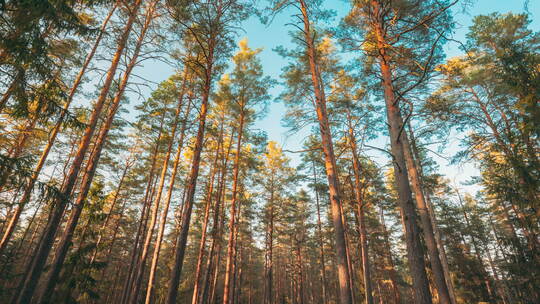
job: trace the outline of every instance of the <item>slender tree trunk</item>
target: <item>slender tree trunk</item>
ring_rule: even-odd
[[[499,251],[501,252],[504,263],[509,263],[508,259],[508,255],[505,252],[505,251],[501,245],[502,240],[500,238],[495,228],[492,216],[489,216],[489,222],[492,234],[497,244],[498,250],[495,247],[495,257],[497,260]],[[514,293],[511,287],[509,286],[508,281],[513,280],[515,280],[514,275],[510,274],[510,280],[503,278],[502,282],[503,282],[507,297],[509,303],[513,303],[515,302],[514,297]]]
[[[356,201],[356,206],[359,224],[360,236],[361,257],[362,261],[363,276],[365,295],[365,300],[367,304],[374,304],[372,292],[371,276],[367,240],[367,233],[365,219],[365,212],[364,208],[366,207],[363,201],[361,190],[361,168],[357,152],[357,145],[351,119],[350,111],[347,112],[348,120],[348,129],[349,143],[353,158],[353,170],[355,179],[353,187]]]
[[[402,212],[402,222],[404,226],[408,260],[411,274],[413,281],[413,290],[415,298],[415,303],[422,304],[432,304],[432,299],[425,267],[424,252],[420,239],[420,230],[416,221],[417,214],[415,210],[410,186],[405,157],[405,149],[403,145],[404,136],[403,132],[404,128],[399,106],[394,94],[394,90],[392,82],[392,73],[390,63],[390,56],[387,51],[386,35],[383,28],[383,21],[378,1],[371,0],[371,7],[373,11],[372,25],[377,41],[377,47],[379,51],[379,64],[382,76],[382,84],[384,91],[386,105],[387,119],[391,142],[391,148],[394,165],[394,173],[396,181],[399,202]]]
[[[214,45],[215,41],[211,39],[207,55],[207,63],[204,84],[201,101],[201,107],[199,113],[199,126],[196,138],[191,169],[187,187],[185,204],[182,214],[180,231],[178,235],[177,244],[175,251],[175,257],[165,303],[168,304],[175,304],[178,293],[178,287],[184,259],[187,240],[196,187],[199,173],[201,154],[203,148],[207,114],[209,105],[209,99],[212,83],[214,52]]]
[[[350,245],[349,232],[348,224],[345,217],[345,213],[343,209],[343,205],[341,205],[340,208],[341,213],[341,217],[344,229],[345,243],[346,246],[345,249],[347,261],[347,265],[349,273],[349,282],[351,298],[352,303],[356,303],[356,296],[354,290],[354,276],[353,265],[351,256],[350,251]]]
[[[180,132],[180,136],[177,150],[168,188],[168,191],[166,196],[165,205],[162,211],[157,238],[155,242],[148,283],[145,302],[148,304],[152,303],[151,302],[154,282],[163,238],[164,237],[165,227],[167,220],[168,212],[176,179],[178,168],[183,147],[186,128],[189,115],[191,111],[191,101],[189,101],[187,105],[186,111]],[[173,127],[171,142],[173,141],[176,131],[175,127]],[[185,88],[185,82],[188,80],[184,80],[182,91],[182,96]],[[158,198],[160,195],[158,191]],[[187,77],[186,73],[183,74]]]
[[[423,234],[429,257],[435,285],[437,291],[440,304],[451,304],[451,301],[448,287],[446,283],[444,272],[436,242],[433,229],[433,224],[428,209],[423,187],[421,183],[420,175],[412,154],[412,149],[409,143],[407,132],[402,129],[401,139],[406,165],[412,188],[414,192],[416,205],[421,221]]]
[[[303,263],[300,242],[298,242],[296,246],[296,250],[295,250],[298,270],[297,271],[298,278],[297,279],[298,289],[296,295],[296,300],[298,304],[303,304],[304,302],[304,284]]]
[[[272,304],[273,294],[273,245],[274,223],[274,177],[272,174],[271,181],[271,190],[269,204],[270,204],[268,228],[267,227],[266,254],[265,261],[266,259],[265,272],[265,295],[264,304]]]
[[[124,211],[126,206],[126,202],[124,202],[121,207],[120,210],[119,216],[116,222],[111,239],[107,253],[104,261],[107,266],[111,258],[112,251],[114,247],[114,245],[117,239],[118,232],[120,227],[121,221],[124,215]],[[105,278],[105,272],[107,268],[105,268],[105,266],[101,272],[101,278]],[[116,271],[114,272],[120,273],[120,271]]]
[[[307,47],[306,51],[309,59],[311,78],[316,99],[315,103],[321,138],[323,151],[325,158],[325,164],[328,180],[331,208],[332,221],[334,226],[335,241],[339,286],[339,304],[352,304],[352,299],[350,281],[350,275],[347,262],[346,243],[345,239],[344,224],[342,221],[340,192],[337,174],[336,161],[333,149],[332,137],[326,109],[326,100],[324,92],[324,85],[322,84],[316,60],[315,47],[312,37],[311,26],[305,1],[299,0],[304,26],[305,40]]]
[[[239,248],[239,235],[241,219],[241,204],[238,204],[238,211],[236,225],[235,225],[233,258],[232,268],[231,289],[231,299],[228,301],[232,304],[237,304],[237,294],[239,288],[238,281],[239,275],[241,271],[242,253],[242,247]],[[241,239],[240,242],[241,245]]]
[[[241,156],[242,142],[245,114],[243,105],[242,105],[240,114],[235,159],[233,173],[233,183],[231,205],[230,210],[229,233],[229,237],[227,253],[227,260],[226,264],[224,285],[223,304],[230,304],[231,293],[230,288],[233,274],[233,262],[235,230],[236,216],[236,208],[238,192],[240,162]]]
[[[128,293],[132,284],[134,274],[133,269],[135,267],[137,256],[138,258],[139,243],[142,235],[144,235],[144,228],[146,225],[146,216],[150,203],[153,199],[153,194],[151,194],[154,182],[154,177],[161,139],[163,130],[164,112],[163,113],[160,122],[159,131],[154,149],[152,154],[150,170],[149,169],[148,180],[143,201],[143,208],[142,208],[136,235],[130,257],[130,262],[127,273],[127,277],[123,285],[120,303],[125,303],[129,294]]]
[[[327,287],[326,272],[326,268],[324,248],[324,244],[321,218],[319,196],[319,192],[317,188],[318,183],[315,165],[315,163],[313,160],[313,174],[315,197],[316,201],[317,217],[317,225],[319,237],[318,239],[320,250],[320,265],[322,292],[321,290],[322,295],[323,303],[324,304],[328,303]]]
[[[448,289],[451,304],[456,304],[456,297],[449,267],[445,248],[442,239],[440,230],[438,227],[435,213],[428,193],[424,193],[426,202],[425,203],[431,222],[436,243],[439,251],[439,255],[441,264],[443,271],[444,276]],[[409,124],[408,126],[411,138],[411,143],[410,148],[413,153],[414,159],[414,164],[418,170],[418,173],[421,181],[423,177],[423,169],[421,164],[415,137]]]
[[[243,268],[244,270],[243,263],[243,259],[244,247],[242,246],[241,245],[240,250],[239,258],[237,263],[235,263],[238,267],[237,276],[235,280],[236,281],[234,290],[236,291],[233,303],[237,304],[241,303],[243,281],[244,273]]]
[[[397,282],[397,272],[395,268],[395,264],[393,260],[391,250],[389,238],[384,218],[384,213],[382,207],[380,209],[380,215],[381,225],[383,230],[384,242],[386,254],[387,261],[389,266],[388,274],[392,285],[394,297],[394,304],[401,304],[401,294]]]
[[[507,301],[508,297],[508,295],[503,285],[500,280],[497,269],[495,268],[493,260],[488,247],[487,249],[487,245],[484,249],[488,258],[489,265],[493,274],[495,282],[495,286],[496,285],[501,298],[504,304],[513,303]]]
[[[127,21],[119,41],[116,52],[113,58],[101,91],[81,140],[75,157],[73,161],[65,182],[62,187],[59,196],[55,200],[54,208],[50,218],[44,230],[42,240],[35,251],[34,258],[30,264],[28,274],[23,280],[23,284],[16,294],[13,303],[22,304],[30,302],[52,246],[56,232],[60,224],[61,219],[68,202],[84,158],[87,151],[99,117],[106,100],[122,54],[124,50],[139,8],[141,4],[142,0],[136,0],[131,9],[131,13]]]
[[[223,228],[225,224],[225,210],[224,205],[221,209],[221,219],[218,233],[219,237],[216,249],[217,254],[216,259],[214,265],[214,274],[213,281],[210,287],[210,303],[216,303],[217,284],[219,275],[219,267],[221,263],[222,251],[221,249],[222,245],[221,239],[223,232]],[[223,205],[225,201],[225,191],[223,190],[221,202],[222,201]]]
[[[252,304],[252,300],[253,286],[253,282],[251,279],[248,283],[248,299],[247,304]],[[248,258],[248,264],[251,265],[252,257],[252,248],[250,247]]]
[[[0,242],[0,255],[11,238],[13,232],[24,209],[30,198],[36,182],[59,132],[74,96],[91,61],[101,41],[103,34],[110,19],[117,7],[116,3],[111,9],[103,22],[102,26],[98,35],[90,52],[87,56],[83,65],[80,70],[70,91],[67,100],[57,121],[49,136],[47,144],[41,154],[37,164],[22,195],[19,203],[9,222]]]
[[[215,176],[218,164],[221,141],[223,134],[223,124],[219,135],[219,140],[211,171],[206,200],[202,232],[199,248],[195,274],[194,287],[192,298],[192,304],[197,304],[200,296],[200,284],[202,265],[205,251],[207,230],[210,212],[210,208],[212,204],[213,191],[214,183]]]
[[[128,160],[126,163],[119,182],[114,195],[109,212],[108,212],[104,222],[100,228],[99,234],[95,245],[95,249],[90,260],[91,265],[95,260],[99,251],[98,247],[101,243],[104,234],[103,233],[107,226],[112,216],[118,200],[120,192],[124,183],[124,181],[127,175],[128,170],[130,169],[131,165]]]
[[[63,235],[56,251],[46,286],[38,301],[40,303],[49,303],[51,297],[63,264],[69,249],[73,235],[84,206],[88,192],[92,183],[108,134],[120,105],[124,93],[131,73],[138,61],[139,52],[142,45],[148,28],[153,17],[154,8],[155,2],[148,7],[144,24],[135,47],[134,53],[129,63],[123,76],[117,92],[110,106],[106,120],[103,125],[96,141],[94,150],[87,166],[86,173],[81,184],[81,188],[76,202],[67,224]]]
[[[217,263],[213,263],[216,251],[220,256],[222,229],[224,222],[224,215],[225,207],[221,208],[221,204],[225,202],[225,185],[229,159],[232,143],[234,137],[233,130],[231,133],[226,155],[223,157],[222,162],[219,185],[213,222],[212,242],[208,256],[205,275],[203,280],[204,286],[201,299],[200,304],[205,304],[211,293],[210,303],[214,303],[213,298],[213,290],[215,290],[215,284],[210,285],[210,280],[212,271],[215,267],[215,272],[217,273],[219,269],[219,259],[217,259]],[[212,288],[212,291],[208,290]]]
[[[483,259],[482,259],[479,246],[475,237],[471,235],[471,239],[475,254],[476,257],[481,269],[481,273],[479,275],[483,277],[486,290],[487,290],[489,298],[488,301],[494,300],[493,290],[488,272],[486,270]],[[463,216],[465,220],[465,224],[471,232],[472,230],[470,223],[469,218],[462,202],[461,195],[456,191],[458,195],[458,201],[463,212]]]
[[[142,249],[141,255],[136,265],[133,286],[130,294],[128,300],[129,303],[137,303],[142,282],[143,277],[145,272],[146,262],[150,249],[151,242],[154,234],[154,229],[156,225],[164,186],[167,175],[172,148],[175,140],[176,132],[182,108],[184,104],[184,96],[188,79],[187,73],[184,73],[184,78],[180,94],[178,101],[167,150],[163,162],[159,183],[150,216],[150,223],[146,232],[145,240]],[[147,298],[149,298],[148,292],[151,293],[153,286],[153,274],[152,277],[152,281],[149,281],[149,288],[147,291]],[[162,224],[165,225],[168,210],[168,206],[162,216],[162,217],[166,217]],[[163,234],[156,240],[161,244]],[[156,246],[157,254],[159,255],[160,246]],[[172,191],[172,188],[168,190]]]

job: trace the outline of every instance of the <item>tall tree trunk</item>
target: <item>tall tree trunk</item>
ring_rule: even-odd
[[[84,206],[88,192],[91,186],[108,134],[120,105],[124,93],[128,83],[131,72],[138,62],[138,55],[154,13],[155,2],[152,2],[147,9],[145,22],[137,41],[133,55],[127,67],[115,96],[109,109],[106,120],[103,125],[96,141],[94,150],[87,166],[86,173],[81,184],[81,188],[75,204],[55,254],[46,286],[38,301],[40,303],[49,303],[51,297],[63,264],[69,249],[73,235]]]
[[[363,201],[362,195],[361,176],[361,167],[358,156],[358,149],[351,119],[350,109],[347,111],[348,123],[348,129],[349,143],[353,158],[353,170],[355,179],[353,187],[356,201],[356,206],[359,224],[361,253],[363,276],[365,295],[365,300],[367,304],[374,304],[373,300],[370,268],[367,239],[367,233],[365,219],[365,212],[364,208],[366,207]]]
[[[431,202],[430,195],[427,193],[423,193],[425,196],[427,211],[428,211],[432,226],[435,239],[439,252],[440,260],[442,267],[444,276],[448,289],[450,300],[452,304],[456,304],[456,297],[447,258],[446,252],[442,238],[440,230],[437,225],[437,221],[433,206]],[[408,125],[411,138],[411,142],[410,148],[413,153],[414,159],[414,163],[418,171],[419,176],[421,182],[424,175],[417,146],[415,137],[409,123]]]
[[[433,224],[428,209],[419,171],[413,157],[411,145],[409,143],[407,131],[402,130],[401,137],[401,141],[405,158],[407,171],[410,178],[410,182],[415,196],[415,200],[422,226],[422,231],[427,249],[438,297],[440,304],[451,304],[451,301],[448,286],[447,287],[445,276],[433,230]]]
[[[178,235],[177,244],[175,251],[175,257],[165,303],[168,304],[175,304],[178,293],[178,287],[182,270],[192,210],[200,166],[201,154],[203,148],[207,114],[209,105],[209,98],[211,90],[212,82],[214,58],[214,45],[215,41],[211,39],[207,55],[207,65],[205,71],[204,87],[202,92],[201,105],[199,117],[199,126],[196,138],[191,168],[186,193],[186,199],[184,203],[184,209],[182,213],[180,231]]]
[[[42,240],[35,251],[33,260],[30,264],[22,285],[12,302],[17,304],[21,304],[30,302],[52,246],[56,232],[60,224],[61,219],[68,202],[83,161],[100,115],[106,100],[122,54],[125,48],[130,33],[142,0],[136,0],[131,8],[131,12],[125,26],[114,55],[100,94],[96,102],[88,123],[80,142],[75,158],[74,158],[69,172],[58,196],[55,200],[54,207],[51,215],[43,233]]]
[[[132,286],[132,282],[134,278],[134,269],[138,255],[140,239],[144,233],[144,228],[146,225],[147,211],[153,199],[153,194],[151,194],[153,188],[156,165],[163,130],[164,112],[163,113],[160,122],[159,131],[151,158],[151,164],[148,176],[148,182],[146,186],[141,213],[137,230],[130,257],[130,263],[127,272],[127,277],[125,280],[122,290],[122,294],[120,299],[120,303],[126,303],[130,288]]]
[[[236,273],[235,283],[233,288],[234,294],[234,299],[232,303],[237,304],[241,303],[242,291],[242,287],[244,274],[243,269],[244,269],[243,264],[243,256],[244,248],[241,244],[240,248],[240,252],[238,261],[234,263],[238,269]]]
[[[201,277],[202,265],[205,251],[207,230],[208,223],[209,219],[210,209],[212,202],[215,176],[217,169],[221,143],[222,145],[223,129],[223,125],[222,123],[218,141],[218,145],[216,149],[216,153],[214,157],[214,161],[212,165],[209,183],[207,193],[204,216],[201,239],[200,242],[196,267],[193,292],[192,299],[192,304],[198,304],[199,299],[200,295],[201,286]]]
[[[69,107],[87,69],[101,41],[104,32],[110,19],[117,7],[117,3],[115,3],[104,20],[99,33],[90,52],[87,56],[83,65],[80,70],[70,91],[68,97],[60,115],[54,127],[50,133],[47,143],[41,154],[37,164],[33,172],[17,206],[15,211],[10,219],[7,227],[0,241],[0,255],[7,245],[22,213],[26,205],[29,201],[36,182],[59,132],[69,109]]]
[[[114,195],[110,208],[109,212],[108,212],[104,221],[100,228],[98,237],[96,242],[94,251],[90,260],[90,265],[94,262],[97,256],[99,251],[99,247],[104,234],[104,231],[107,227],[109,222],[112,217],[117,202],[128,171],[131,167],[133,163],[130,163],[130,159],[128,159],[125,166],[121,176]]]
[[[157,222],[160,204],[168,169],[169,169],[169,163],[173,145],[174,145],[176,133],[180,117],[182,108],[184,104],[184,97],[186,90],[186,85],[188,81],[188,76],[184,71],[184,77],[181,90],[178,101],[167,150],[163,161],[162,168],[156,194],[152,208],[150,217],[150,221],[142,249],[141,255],[136,264],[133,286],[130,294],[128,298],[128,303],[137,303],[146,265],[146,260],[150,250],[151,243],[154,233],[154,229]],[[148,281],[150,286],[154,282]],[[151,291],[153,287],[149,286],[149,291]],[[168,212],[168,207],[163,210]],[[166,218],[167,214],[162,214]],[[163,234],[159,240],[161,242]],[[162,224],[166,224],[164,220]],[[150,295],[146,294],[148,298]],[[159,255],[159,247],[158,252]]]
[[[229,231],[229,235],[226,266],[225,273],[224,285],[223,304],[230,304],[231,293],[230,289],[233,273],[233,262],[235,232],[236,214],[236,207],[238,194],[239,174],[241,154],[243,133],[245,114],[243,105],[242,105],[239,119],[239,123],[236,147],[236,152],[233,173],[233,183],[231,204],[230,211]]]
[[[266,234],[266,243],[265,266],[265,293],[264,304],[272,304],[273,294],[273,245],[274,223],[274,174],[271,177],[271,188],[269,204],[270,204],[268,226]]]
[[[491,255],[489,251],[489,247],[488,249],[487,246],[484,249],[488,258],[489,265],[493,274],[495,282],[495,284],[497,287],[499,295],[503,302],[503,304],[508,304],[513,302],[514,301],[510,300],[512,302],[508,302],[509,296],[510,295],[506,292],[505,288],[500,280],[498,273],[498,272],[495,266]]]
[[[223,234],[223,229],[225,225],[225,215],[226,207],[221,208],[221,219],[218,233],[219,235],[216,250],[217,254],[214,265],[214,275],[212,283],[210,287],[210,291],[209,295],[210,303],[216,303],[217,291],[217,285],[219,274],[219,267],[221,263],[222,251],[221,249],[222,245],[221,238]],[[221,202],[222,201],[223,205],[225,201],[226,194],[225,190],[223,190]]]
[[[392,69],[390,65],[390,56],[387,51],[386,35],[384,31],[384,21],[380,12],[380,7],[378,1],[371,0],[371,6],[373,13],[372,21],[376,38],[379,57],[379,64],[382,76],[382,83],[386,105],[387,119],[391,142],[391,148],[394,166],[394,174],[395,176],[399,202],[401,209],[402,222],[404,226],[408,260],[411,274],[413,281],[413,290],[416,304],[432,304],[432,299],[425,267],[424,254],[424,250],[420,241],[420,230],[416,221],[417,215],[414,207],[405,158],[405,149],[403,145],[403,133],[404,127],[398,102],[395,97],[392,81]]]
[[[317,217],[317,225],[319,237],[318,236],[318,241],[320,249],[320,263],[321,281],[322,289],[321,293],[322,293],[323,304],[328,303],[327,286],[326,273],[326,268],[324,248],[324,244],[322,226],[321,216],[320,209],[319,192],[317,188],[318,183],[315,165],[315,163],[313,160],[313,176],[315,196],[316,201]]]
[[[337,175],[336,160],[333,149],[332,137],[326,109],[326,99],[324,91],[324,84],[322,84],[316,60],[315,47],[312,37],[311,26],[305,0],[298,0],[299,2],[304,24],[304,37],[307,47],[306,51],[309,59],[311,77],[316,101],[315,103],[321,138],[323,151],[325,158],[325,164],[328,181],[331,207],[332,220],[334,227],[336,254],[338,271],[339,289],[339,304],[352,304],[352,299],[350,281],[350,275],[348,267],[347,258],[344,225],[342,221],[340,192],[338,179]]]
[[[167,193],[164,208],[163,208],[160,220],[160,224],[157,237],[155,241],[154,250],[150,270],[145,302],[149,304],[151,303],[153,288],[162,242],[164,235],[167,218],[175,183],[182,150],[184,145],[184,139],[188,118],[191,111],[191,101],[189,101],[186,110],[184,118],[180,132],[180,136],[174,162]],[[176,131],[174,126],[173,128],[171,141],[173,141]],[[187,80],[184,80],[184,87]],[[185,77],[188,77],[186,73],[184,73]],[[185,91],[183,87],[181,91]]]
[[[297,268],[297,279],[298,289],[296,295],[296,302],[299,304],[303,304],[304,302],[304,281],[303,264],[301,248],[301,243],[297,242],[295,251]]]
[[[471,239],[472,243],[475,253],[475,255],[480,266],[481,270],[479,275],[483,277],[486,290],[487,290],[489,298],[485,300],[490,301],[494,299],[493,293],[493,289],[491,283],[490,277],[487,271],[483,260],[481,256],[480,248],[475,237],[471,234]],[[473,231],[472,230],[469,218],[462,202],[461,195],[456,189],[458,196],[458,201],[462,210],[465,223],[469,231]],[[466,244],[466,242],[463,243]]]
[[[238,280],[239,274],[241,270],[242,252],[242,247],[239,251],[239,235],[242,211],[242,205],[238,203],[238,211],[236,224],[234,230],[234,238],[233,245],[234,243],[233,256],[232,266],[231,291],[231,297],[229,301],[232,304],[237,304],[237,289],[242,288],[238,286]]]
[[[204,284],[200,304],[206,304],[209,297],[211,299],[210,303],[214,303],[213,298],[213,290],[215,290],[215,284],[210,284],[211,275],[213,268],[216,274],[219,268],[219,258],[216,263],[213,263],[216,251],[220,256],[221,248],[221,244],[222,228],[224,224],[224,215],[225,207],[221,208],[221,204],[224,204],[225,198],[225,185],[229,159],[234,135],[232,130],[228,145],[227,152],[222,159],[220,178],[214,215],[212,233],[212,241],[209,252],[207,262],[205,275],[203,280]]]
[[[401,294],[397,282],[397,273],[394,262],[392,256],[388,232],[386,226],[384,217],[384,213],[382,207],[380,209],[380,219],[381,225],[383,229],[384,245],[386,253],[387,262],[389,266],[388,274],[392,285],[394,298],[394,304],[401,304]]]

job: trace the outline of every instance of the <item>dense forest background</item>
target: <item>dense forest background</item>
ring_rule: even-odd
[[[0,303],[161,303],[224,304],[385,303],[454,304],[469,303],[540,304],[540,32],[538,28],[538,2],[512,0],[512,11],[494,12],[486,1],[448,0],[2,0],[0,10]]]

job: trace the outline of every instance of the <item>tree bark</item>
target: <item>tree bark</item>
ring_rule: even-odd
[[[372,22],[372,26],[377,40],[378,56],[381,73],[385,99],[388,125],[390,135],[391,147],[399,204],[402,210],[401,215],[405,233],[409,266],[413,282],[413,291],[415,298],[415,303],[422,304],[432,304],[432,299],[425,267],[424,254],[424,250],[420,241],[420,230],[416,221],[417,214],[414,207],[405,158],[403,142],[403,131],[404,127],[398,102],[395,97],[392,81],[392,69],[390,65],[390,56],[387,51],[387,46],[381,13],[379,3],[375,0],[371,0],[371,7],[373,11]]]
[[[328,181],[331,206],[331,212],[334,228],[338,278],[339,282],[339,298],[340,304],[352,304],[352,299],[350,281],[350,275],[348,267],[347,258],[344,225],[342,221],[340,192],[338,179],[337,175],[336,160],[333,149],[332,137],[326,109],[326,98],[324,92],[324,86],[321,82],[320,74],[316,60],[315,46],[311,36],[312,31],[305,0],[298,0],[300,5],[304,27],[304,37],[307,47],[306,51],[309,58],[310,73],[316,100],[315,103],[321,138],[323,151],[325,158],[325,164]]]
[[[348,120],[348,132],[350,148],[352,153],[353,161],[353,170],[355,179],[354,182],[354,191],[356,202],[356,211],[358,216],[360,232],[360,240],[361,254],[363,273],[363,277],[365,293],[365,302],[368,304],[374,304],[372,292],[371,275],[367,239],[367,232],[365,220],[365,211],[364,209],[366,206],[363,201],[362,194],[362,188],[360,180],[361,178],[361,168],[357,152],[357,144],[352,124],[350,112],[347,112]]]
[[[210,209],[212,202],[214,183],[215,176],[218,164],[220,148],[221,143],[223,135],[223,125],[222,123],[219,137],[216,152],[212,166],[208,187],[205,208],[202,232],[199,248],[197,261],[195,275],[194,286],[192,298],[192,304],[197,304],[199,300],[201,287],[200,286],[201,282],[200,281],[201,277],[202,265],[205,251],[207,230],[208,223],[209,219]]]
[[[110,19],[117,7],[116,3],[111,9],[103,22],[99,33],[90,52],[87,56],[83,65],[80,70],[70,91],[66,102],[63,108],[59,118],[49,136],[47,144],[41,154],[36,167],[33,172],[17,206],[15,211],[11,217],[0,242],[0,256],[7,245],[26,205],[29,201],[36,182],[59,132],[72,100],[93,57],[101,41],[103,34]]]
[[[409,143],[407,132],[402,129],[401,139],[406,165],[412,188],[414,192],[416,205],[420,218],[422,226],[422,230],[430,261],[433,276],[440,304],[451,304],[449,289],[446,283],[444,272],[434,234],[433,224],[429,213],[423,187],[421,183],[420,175],[412,154],[411,146]]]
[[[60,224],[61,219],[68,202],[83,161],[91,140],[96,125],[108,95],[115,74],[134,22],[142,0],[136,0],[131,9],[131,13],[127,21],[119,41],[100,94],[96,102],[88,124],[81,139],[75,158],[73,160],[70,170],[62,187],[59,195],[55,200],[54,208],[43,233],[42,240],[35,251],[33,260],[30,264],[28,274],[23,280],[23,284],[16,294],[13,303],[22,304],[30,302],[52,246],[56,232]]]
[[[169,184],[164,207],[162,211],[157,237],[155,241],[154,250],[150,270],[145,301],[147,304],[151,303],[153,288],[158,261],[165,230],[165,226],[167,221],[168,212],[176,179],[179,164],[182,150],[184,145],[184,139],[188,118],[191,111],[191,101],[189,101],[186,110],[183,122],[181,127],[179,140]],[[173,126],[171,142],[174,141],[174,137],[177,129]],[[185,90],[185,84],[187,80],[185,78],[182,90],[182,95],[181,99],[183,99],[183,95]],[[158,191],[158,197],[160,197],[160,193]],[[156,199],[156,205],[159,203]],[[185,77],[189,77],[184,73]]]
[[[133,286],[130,294],[128,298],[128,303],[137,303],[144,273],[146,265],[146,260],[150,251],[150,247],[154,233],[154,229],[156,225],[164,186],[168,171],[170,158],[182,109],[184,105],[184,97],[186,90],[186,85],[188,81],[188,76],[185,72],[181,90],[178,101],[169,141],[166,153],[163,162],[159,182],[150,217],[150,221],[142,249],[141,255],[136,264]],[[152,290],[153,278],[152,276],[147,292],[147,298],[149,297],[148,292]],[[168,211],[168,205],[164,210],[163,216],[166,218]],[[160,246],[157,242],[155,247],[158,251],[159,255]],[[156,241],[161,242],[163,234]],[[163,220],[163,225],[166,223]]]
[[[384,218],[384,213],[382,207],[380,209],[380,215],[381,225],[383,229],[384,244],[385,248],[387,261],[389,266],[388,274],[392,285],[394,297],[394,304],[401,304],[401,294],[397,282],[397,272],[395,268],[395,264],[393,260],[392,255],[390,248],[390,243],[386,226]]]
[[[321,215],[320,210],[319,193],[317,187],[318,182],[316,172],[315,163],[313,160],[313,178],[315,186],[314,185],[316,203],[317,215],[317,225],[319,237],[318,240],[320,249],[321,281],[322,288],[321,292],[322,294],[323,304],[328,303],[326,272],[326,268],[324,248],[324,244],[322,226]]]
[[[177,240],[177,245],[175,249],[175,260],[173,266],[165,303],[168,304],[175,304],[178,292],[178,287],[183,265],[188,234],[197,181],[198,177],[202,150],[203,148],[207,114],[209,105],[209,99],[212,83],[214,56],[214,45],[215,41],[209,41],[210,46],[207,55],[207,65],[205,71],[204,87],[203,88],[199,118],[199,126],[197,134],[190,173],[187,187],[185,205],[182,214],[180,231]]]
[[[226,265],[224,285],[223,304],[230,304],[230,288],[233,272],[233,264],[234,244],[235,232],[236,212],[236,208],[238,192],[240,161],[241,155],[243,131],[244,126],[245,114],[244,109],[242,104],[239,121],[239,125],[237,138],[235,159],[233,173],[233,183],[231,204],[230,211],[229,233],[229,237],[227,253],[227,260]]]

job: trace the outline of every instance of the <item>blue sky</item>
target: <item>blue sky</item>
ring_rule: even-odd
[[[248,37],[250,46],[254,48],[260,47],[264,49],[260,56],[262,61],[265,72],[275,78],[279,78],[281,68],[287,64],[286,60],[271,50],[280,45],[287,47],[292,45],[288,32],[292,30],[291,25],[286,25],[290,20],[290,13],[281,13],[270,26],[261,25],[256,18],[252,18],[245,23],[245,32],[243,36]],[[524,0],[476,0],[466,13],[456,11],[455,16],[456,26],[454,39],[463,41],[474,16],[482,14],[488,14],[494,12],[510,12],[519,13],[524,11]],[[295,135],[290,135],[285,128],[280,125],[280,121],[286,110],[281,103],[273,103],[267,116],[256,124],[256,127],[266,131],[270,140],[276,141],[289,150],[301,150],[304,137],[308,132],[301,132]],[[469,180],[471,175],[476,175],[477,171],[471,163],[450,166],[447,161],[439,157],[432,155],[439,165],[442,172],[458,184]],[[540,1],[533,0],[529,3],[528,8],[532,20],[531,29],[540,30]],[[340,17],[345,15],[349,8],[348,1],[336,0],[326,1],[326,5],[337,11],[337,16],[334,22],[338,22]],[[462,54],[456,44],[447,44],[446,49],[448,58]],[[459,141],[455,139],[445,152],[448,157],[458,151]],[[380,153],[368,153],[381,163],[387,162]],[[289,154],[294,164],[298,162],[299,154]],[[377,140],[377,145],[383,149],[387,141]],[[276,97],[279,93],[280,87],[276,87],[272,91]],[[461,186],[475,192],[476,187],[467,187]]]
[[[238,34],[238,40],[247,37],[251,48],[264,48],[260,56],[265,73],[278,80],[282,69],[288,62],[273,51],[276,46],[293,47],[288,33],[293,28],[288,23],[291,19],[291,12],[283,12],[276,17],[271,24],[267,26],[260,23],[258,19],[253,17],[246,21],[243,26],[244,31]],[[494,12],[504,13],[509,12],[520,13],[524,11],[526,0],[476,0],[466,12],[456,10],[454,18],[456,23],[454,39],[463,41],[474,16],[481,14],[488,14]],[[282,103],[271,103],[267,116],[255,123],[255,128],[266,131],[270,140],[276,141],[286,149],[291,150],[301,150],[303,139],[308,131],[293,135],[288,134],[287,129],[281,126],[281,119],[286,111]],[[465,181],[477,173],[473,165],[468,163],[455,166],[449,165],[445,160],[433,155],[434,159],[439,163],[441,171],[457,183]],[[173,73],[173,69],[162,63],[153,62],[140,67],[137,74],[157,82],[164,80]],[[337,15],[333,23],[337,23],[340,17],[344,16],[350,7],[347,0],[326,0],[325,6],[336,11]],[[528,10],[532,18],[531,28],[536,31],[540,31],[540,1],[533,0],[528,2]],[[462,54],[456,44],[449,44],[445,47],[448,57],[456,56]],[[450,156],[458,150],[458,144],[457,140],[449,144],[446,155]],[[270,91],[274,97],[278,95],[281,87],[277,86]],[[299,154],[292,154],[288,155],[293,159],[293,164],[297,164]],[[383,147],[386,143],[379,141],[378,146]],[[469,191],[475,191],[473,186]],[[138,103],[134,99],[131,103]],[[384,159],[377,160],[384,163]],[[376,153],[374,157],[379,158]]]

